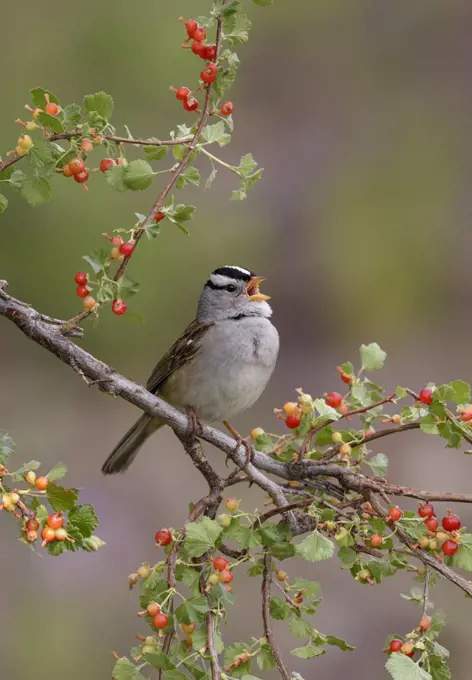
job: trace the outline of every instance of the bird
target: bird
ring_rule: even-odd
[[[231,418],[252,406],[262,394],[275,367],[279,348],[279,335],[271,320],[272,310],[268,302],[270,297],[260,292],[259,286],[265,279],[242,267],[225,265],[214,270],[205,284],[197,305],[196,317],[157,364],[149,377],[146,388],[180,410],[193,413],[198,423],[223,421],[237,439],[237,432],[227,423]],[[155,432],[166,424],[162,417],[143,414],[121,439],[103,465],[102,472],[107,475],[123,472],[128,469],[145,441]]]

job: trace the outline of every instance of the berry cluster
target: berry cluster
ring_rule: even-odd
[[[457,552],[461,538],[459,530],[462,525],[460,518],[449,510],[447,514],[441,520],[443,531],[439,529],[439,522],[436,516],[433,505],[429,503],[424,503],[419,506],[418,513],[420,517],[424,518],[424,522],[429,534],[419,539],[419,546],[424,549],[429,550],[436,553],[440,548],[444,556],[452,556]]]
[[[67,164],[63,168],[62,172],[65,177],[73,177],[76,182],[80,184],[84,184],[88,180],[89,176],[89,171],[86,167],[83,159],[79,157],[75,157]]]
[[[416,643],[420,640],[421,635],[430,629],[431,625],[431,620],[428,616],[423,616],[420,621],[418,626],[410,633],[404,639],[396,638],[391,639],[387,648],[383,651],[389,654],[394,653],[401,653],[411,658],[414,656],[416,649],[422,651],[424,646],[420,643],[417,648]]]

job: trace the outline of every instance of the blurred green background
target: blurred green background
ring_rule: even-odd
[[[359,344],[376,340],[390,355],[380,380],[390,388],[402,383],[418,389],[426,382],[470,378],[471,140],[472,4],[458,0],[299,1],[260,9],[247,0],[246,8],[254,24],[250,42],[238,50],[243,65],[229,97],[235,106],[234,142],[220,152],[231,163],[250,150],[266,171],[245,202],[228,202],[235,179],[220,172],[211,190],[187,188],[178,197],[198,205],[188,238],[164,221],[161,237],[137,250],[129,273],[142,283],[142,291],[128,306],[144,323],[103,313],[97,328],[89,324],[83,346],[137,381],[144,382],[152,366],[191,319],[200,289],[210,270],[223,264],[238,264],[265,275],[283,345],[272,384],[254,410],[234,422],[243,433],[256,425],[275,430],[271,409],[289,399],[298,385],[315,394],[339,388],[335,364],[356,358]],[[0,323],[0,425],[18,441],[18,462],[36,457],[48,466],[62,459],[69,467],[68,484],[82,488],[83,500],[96,503],[106,547],[98,554],[38,558],[18,542],[11,517],[0,516],[2,535],[0,653],[2,678],[52,680],[110,677],[110,650],[127,653],[143,623],[136,617],[137,595],[127,591],[126,578],[144,559],[155,560],[154,532],[162,526],[178,526],[204,486],[169,432],[158,433],[125,477],[103,478],[99,466],[136,414],[135,408],[92,391],[72,372],[2,319]],[[183,32],[175,17],[205,14],[210,2],[125,2],[2,3],[2,105],[0,109],[0,150],[13,148],[30,86],[51,88],[65,104],[101,89],[114,95],[116,125],[127,124],[136,136],[165,136],[176,123],[193,120],[168,91],[168,86],[193,83],[199,71],[195,58],[180,48]],[[102,245],[101,232],[130,225],[134,211],[146,212],[158,190],[158,181],[145,193],[117,194],[95,173],[87,196],[75,182],[56,179],[53,202],[34,210],[13,194],[8,212],[0,218],[0,278],[9,279],[11,293],[51,315],[68,318],[78,310],[73,275],[84,266],[81,256]],[[314,622],[318,629],[347,638],[359,651],[344,654],[335,650],[315,661],[289,660],[290,667],[309,677],[334,680],[348,673],[353,680],[384,677],[382,648],[387,634],[409,632],[419,619],[416,609],[398,596],[411,582],[402,575],[375,589],[359,585],[332,563],[311,566],[295,564],[289,568],[321,580],[326,598]],[[470,492],[471,461],[456,451],[444,451],[440,443],[414,433],[380,445],[377,450],[391,454],[391,480],[425,488]],[[470,677],[469,604],[450,584],[442,584],[433,595],[436,602],[454,615],[441,641],[452,650],[453,678],[460,680]],[[261,634],[257,603],[258,583],[241,579],[234,585],[237,598],[226,639],[234,641]],[[261,507],[263,500],[255,489],[241,492],[247,503]],[[297,645],[281,630],[281,646],[286,651]],[[472,525],[471,511],[460,513]]]

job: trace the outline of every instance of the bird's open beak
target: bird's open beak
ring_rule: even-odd
[[[252,277],[248,283],[246,290],[249,300],[254,301],[266,301],[270,299],[270,296],[268,296],[259,292],[259,284],[266,279],[263,277]]]

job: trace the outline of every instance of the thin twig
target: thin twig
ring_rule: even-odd
[[[265,638],[270,646],[281,677],[285,680],[290,680],[290,675],[284,663],[279,649],[272,631],[270,613],[270,603],[272,563],[272,559],[270,554],[266,553],[264,557],[264,566],[262,578],[262,615]]]
[[[431,573],[429,565],[425,565],[424,583],[423,592],[423,598],[422,619],[427,615],[427,611],[429,602],[429,591],[430,579]]]

